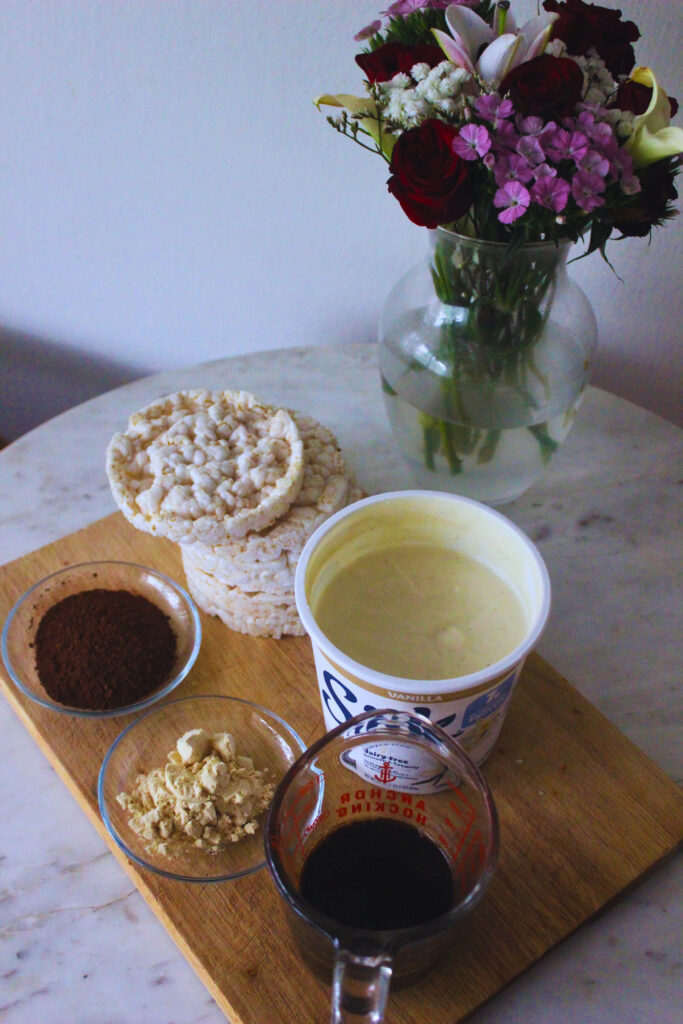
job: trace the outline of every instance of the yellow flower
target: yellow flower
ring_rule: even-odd
[[[382,130],[377,115],[377,109],[374,100],[347,94],[324,94],[315,98],[314,102],[318,109],[323,105],[346,109],[359,125],[373,140],[384,156],[389,160],[397,137]]]
[[[633,158],[635,167],[643,167],[670,156],[683,153],[683,129],[670,126],[671,108],[667,94],[659,87],[651,69],[647,67],[641,67],[634,69],[630,78],[634,81],[653,90],[647,110],[643,114],[635,115],[632,134],[625,146]]]

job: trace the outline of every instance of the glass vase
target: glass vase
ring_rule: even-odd
[[[538,480],[568,434],[588,382],[597,342],[596,320],[587,298],[567,274],[567,256],[572,242],[525,244],[512,253],[506,245],[475,240],[440,228],[430,232],[430,257],[405,275],[390,292],[381,315],[379,334],[379,360],[383,392],[393,435],[419,487],[458,493],[496,506],[513,500]]]

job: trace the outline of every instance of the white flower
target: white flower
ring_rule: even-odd
[[[381,106],[384,118],[405,127],[412,127],[429,116],[429,106],[426,101],[419,96],[415,88],[406,88],[395,84],[395,78],[390,81],[380,85],[380,93],[385,101]]]
[[[594,86],[589,88],[585,94],[584,101],[587,105],[597,107],[602,106],[605,98],[602,90]]]
[[[538,15],[517,28],[511,13],[501,13],[500,33],[481,17],[468,7],[453,4],[446,9],[446,22],[451,35],[433,28],[433,34],[450,60],[455,64],[471,74],[475,74],[491,85],[497,85],[512,68],[537,56],[545,51],[553,24],[559,15],[555,13]]]
[[[430,73],[417,85],[417,92],[433,103],[437,103],[444,97],[453,99],[460,94],[463,84],[470,78],[463,69],[454,66],[448,61],[444,61],[436,67],[430,70]]]
[[[462,87],[471,78],[463,69],[456,67],[447,59],[440,64],[422,73],[426,65],[417,65],[411,69],[411,77],[400,74],[385,82],[377,83],[380,110],[385,120],[396,123],[403,128],[415,127],[428,118],[441,115],[455,116],[464,103]]]
[[[622,139],[627,138],[632,134],[634,115],[632,111],[623,111],[618,108],[611,108],[605,109],[604,107],[600,109],[600,120],[609,124],[617,135]]]
[[[415,82],[421,82],[427,77],[432,69],[428,63],[420,63],[413,66],[411,70],[411,75]]]
[[[412,80],[410,76],[404,72],[399,72],[389,81],[389,85],[393,88],[400,89],[406,89],[412,87]]]
[[[584,73],[584,97],[587,104],[595,106],[604,106],[616,90],[617,85],[602,59],[597,54],[593,49],[588,56],[577,56],[572,58],[578,65]]]
[[[561,39],[554,39],[547,43],[545,50],[545,54],[556,57],[562,57],[566,55],[566,45]]]

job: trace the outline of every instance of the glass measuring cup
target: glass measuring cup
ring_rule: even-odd
[[[495,870],[498,850],[498,824],[494,801],[484,777],[458,744],[429,720],[409,711],[369,710],[324,735],[294,763],[277,788],[264,828],[267,864],[283,901],[286,919],[305,965],[320,979],[332,984],[332,1024],[370,1024],[382,1020],[390,985],[396,988],[419,980],[441,959],[458,925],[483,894]]]

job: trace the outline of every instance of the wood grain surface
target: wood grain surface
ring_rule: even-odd
[[[489,891],[468,920],[443,965],[417,986],[390,995],[387,1024],[456,1024],[630,887],[683,844],[683,792],[539,656],[529,657],[497,746],[484,767],[501,819],[500,865]],[[109,837],[99,815],[96,793],[97,774],[108,747],[132,717],[88,721],[55,714],[28,701],[15,687],[1,664],[2,692],[230,1020],[238,1024],[265,1024],[278,1020],[320,1024],[328,1018],[329,989],[309,975],[298,960],[282,918],[276,892],[266,869],[234,882],[206,886],[177,883],[155,876],[127,860]],[[234,633],[216,619],[202,615],[203,645],[193,670],[173,696],[214,693],[244,696],[281,714],[309,744],[324,728],[308,638],[260,639]],[[135,531],[118,512],[0,569],[0,622],[28,586],[64,565],[104,558],[141,562],[184,582],[177,546]]]

